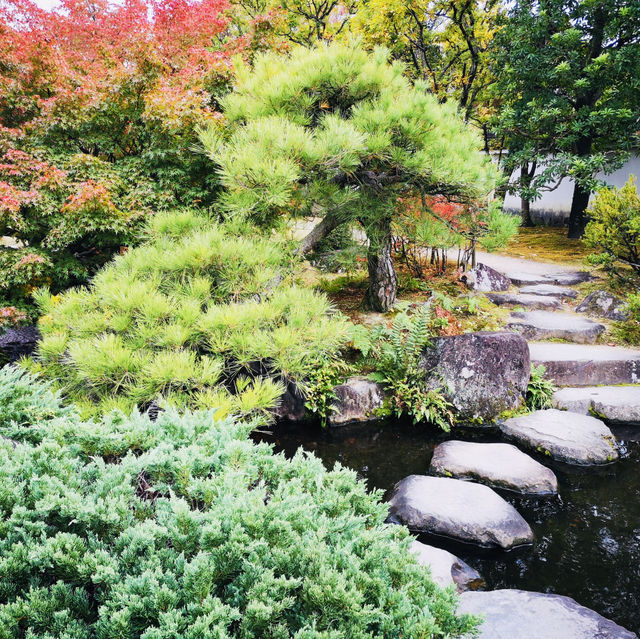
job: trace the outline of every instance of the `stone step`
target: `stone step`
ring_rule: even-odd
[[[569,597],[546,593],[541,593],[510,589],[503,589],[490,591],[466,592],[460,595],[459,613],[478,615],[484,619],[480,626],[478,639],[637,639],[636,634],[614,623],[594,611],[580,605]]]
[[[389,521],[407,526],[412,532],[432,534],[482,546],[505,549],[533,543],[533,532],[527,523],[513,507],[488,486],[450,478],[410,475],[396,484],[389,503]]]
[[[640,350],[604,345],[590,345],[538,342],[530,342],[529,347],[531,362],[538,365],[543,364],[546,369],[546,376],[554,381],[557,386],[591,386],[601,384],[615,385],[622,384],[634,384],[640,382]]]
[[[517,286],[529,286],[545,284],[549,285],[568,286],[579,284],[594,279],[589,273],[582,271],[572,271],[541,274],[536,272],[520,271],[502,270],[501,272]]]
[[[521,451],[514,445],[502,443],[481,443],[451,440],[437,446],[434,452],[429,470],[431,474],[459,479],[477,481],[495,488],[501,488],[525,494],[547,495],[557,493],[557,479],[551,470]]]
[[[553,409],[535,411],[529,414],[508,419],[499,426],[504,435],[524,446],[549,456],[555,460],[570,464],[581,465],[597,465],[606,464],[618,459],[617,443],[609,428],[600,420],[590,416]]]
[[[577,291],[571,288],[559,286],[554,284],[539,284],[535,285],[524,286],[520,289],[520,293],[526,294],[543,295],[564,298],[576,298],[578,295]]]
[[[444,588],[455,585],[458,592],[462,592],[484,586],[484,581],[479,573],[463,561],[448,551],[413,540],[410,551],[416,555],[419,564],[429,567],[433,581]]]
[[[560,307],[562,302],[560,298],[551,296],[519,293],[486,293],[487,298],[494,304],[512,308],[521,306],[532,309],[552,310]]]
[[[629,425],[640,425],[640,386],[593,386],[577,388],[564,388],[555,392],[553,396],[553,404],[555,408],[583,414],[594,414],[611,423]]]
[[[568,313],[544,311],[537,310],[511,313],[511,321],[507,324],[508,328],[523,335],[527,340],[552,339],[563,339],[582,344],[593,344],[605,330],[605,326],[588,319]]]

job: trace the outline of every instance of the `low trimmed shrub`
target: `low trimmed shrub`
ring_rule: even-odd
[[[119,407],[126,412],[154,401],[181,407],[200,408],[212,407],[238,415],[264,413],[278,401],[285,381],[302,382],[312,370],[338,357],[347,337],[347,321],[333,311],[325,296],[295,285],[296,261],[285,242],[220,225],[189,210],[154,216],[148,228],[149,242],[118,257],[94,278],[89,288],[76,288],[58,297],[42,291],[35,296],[43,315],[38,324],[43,337],[34,367],[56,382],[87,413]]]
[[[474,619],[457,616],[454,590],[440,590],[409,550],[410,538],[405,528],[384,524],[388,508],[379,501],[379,493],[368,493],[353,471],[338,466],[327,472],[317,458],[300,452],[291,460],[247,439],[253,423],[219,419],[213,410],[179,415],[170,409],[153,422],[136,412],[129,417],[117,412],[99,422],[81,423],[73,413],[60,415],[58,400],[42,388],[34,393],[49,400],[51,417],[36,409],[33,421],[0,422],[0,435],[10,434],[14,442],[0,439],[0,632],[2,638],[120,639],[291,638],[301,639],[454,638],[473,630]],[[0,379],[0,392],[11,403],[20,403],[25,380],[39,386],[33,379],[9,373]]]

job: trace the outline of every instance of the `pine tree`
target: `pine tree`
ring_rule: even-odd
[[[409,84],[401,64],[389,64],[387,50],[380,48],[368,55],[356,41],[296,49],[288,56],[265,54],[257,59],[253,68],[238,68],[235,90],[222,102],[227,125],[222,129],[214,125],[200,136],[212,159],[218,164],[223,187],[222,205],[228,214],[242,215],[269,227],[289,216],[321,216],[321,222],[302,240],[299,251],[306,254],[332,230],[343,223],[357,221],[365,229],[369,242],[368,256],[369,286],[367,300],[371,308],[384,312],[396,301],[397,279],[391,258],[391,226],[397,198],[436,194],[470,200],[486,196],[493,187],[495,171],[481,150],[482,144],[476,132],[462,121],[454,105],[438,103],[423,83]]]

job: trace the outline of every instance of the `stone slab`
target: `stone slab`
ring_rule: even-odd
[[[546,310],[559,308],[562,302],[560,298],[546,295],[540,295],[520,293],[487,293],[486,295],[489,300],[496,305],[508,307],[516,307],[520,306],[532,309]]]
[[[435,475],[475,481],[494,487],[501,488],[527,494],[556,494],[558,487],[556,476],[551,470],[521,451],[514,445],[503,443],[481,443],[451,440],[438,445],[434,451],[430,467],[430,473]]]
[[[492,489],[484,485],[448,478],[411,475],[397,483],[389,502],[389,521],[405,525],[414,532],[438,535],[461,541],[487,547],[495,547],[505,549],[533,543],[533,531],[518,512]]]
[[[553,409],[547,409],[508,419],[499,426],[504,435],[524,446],[549,456],[556,460],[575,465],[596,465],[609,463],[618,459],[617,443],[609,428],[600,420],[590,416]]]
[[[454,585],[459,592],[477,588],[483,585],[484,581],[479,573],[463,561],[448,551],[413,540],[411,550],[417,557],[419,564],[429,567],[433,580],[440,586],[444,588]]]
[[[591,386],[593,387],[564,388],[555,392],[553,396],[553,404],[555,408],[583,414],[595,414],[610,423],[630,425],[640,425],[640,386]]]
[[[543,295],[564,298],[576,298],[578,295],[577,291],[571,288],[559,286],[554,284],[539,284],[535,285],[531,285],[525,286],[520,289],[520,293],[526,294]]]
[[[465,592],[460,595],[459,613],[483,616],[485,621],[480,626],[478,639],[637,639],[637,635],[607,619],[594,611],[580,605],[574,600],[568,597],[552,594],[505,589],[485,592]]]
[[[573,314],[538,310],[534,311],[515,312],[511,314],[511,320],[506,326],[510,329],[520,333],[528,340],[549,339],[565,339],[576,343],[587,344],[593,344],[606,329],[603,325]]]
[[[554,381],[557,386],[591,386],[601,384],[614,385],[640,383],[640,350],[604,345],[590,345],[530,342],[529,348],[532,363],[538,365],[543,364],[546,369],[546,376]]]

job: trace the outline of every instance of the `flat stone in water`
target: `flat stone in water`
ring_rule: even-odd
[[[440,586],[444,588],[455,585],[458,592],[480,587],[484,582],[480,574],[463,561],[448,551],[414,540],[411,546],[411,551],[417,555],[417,559],[419,564],[429,567],[434,581]]]
[[[640,350],[604,345],[591,345],[529,342],[529,349],[532,363],[545,365],[546,376],[554,381],[557,386],[590,386],[600,384],[614,385],[619,384],[631,384],[640,382]]]
[[[504,589],[485,592],[465,592],[460,595],[459,613],[485,616],[481,625],[478,639],[637,639],[637,635],[612,622],[594,611],[580,605],[574,600],[568,597],[558,595],[517,590]]]
[[[583,414],[594,413],[610,422],[628,425],[640,425],[640,386],[594,386],[578,388],[564,388],[555,392],[553,398],[553,404],[555,408]]]
[[[549,469],[521,451],[514,445],[502,443],[480,443],[451,440],[438,445],[434,452],[429,471],[435,475],[478,481],[493,487],[502,488],[528,494],[557,494],[557,480],[555,474]]]
[[[564,298],[576,298],[578,294],[574,289],[553,284],[538,284],[534,285],[525,286],[520,289],[520,293],[526,294],[543,295]]]
[[[396,484],[390,502],[389,517],[391,521],[405,525],[412,531],[444,536],[460,541],[490,547],[508,548],[533,543],[533,532],[527,523],[515,509],[489,487],[479,484],[448,478],[411,475]]]
[[[564,339],[583,344],[592,344],[605,330],[605,326],[587,319],[566,313],[543,311],[512,312],[512,319],[507,327],[521,334],[527,339]]]
[[[612,462],[618,458],[617,444],[609,428],[601,421],[593,417],[552,409],[538,411],[525,415],[508,419],[500,425],[500,429],[506,436],[515,440],[519,443],[550,456],[556,460],[571,464],[584,465],[597,465]]]
[[[515,307],[520,306],[532,309],[555,309],[561,307],[561,301],[558,297],[519,293],[517,294],[503,293],[487,293],[486,296],[491,302],[497,305],[509,307]]]

